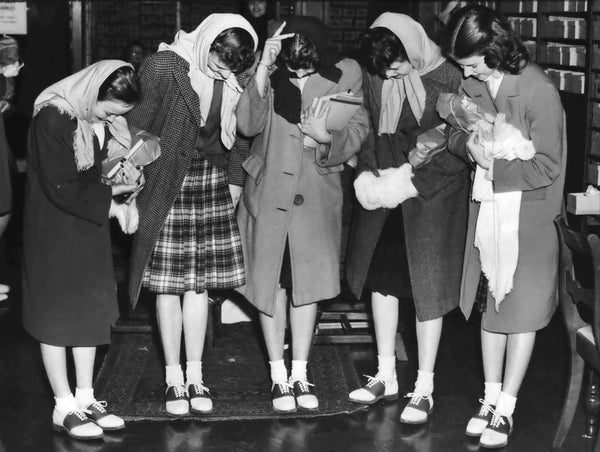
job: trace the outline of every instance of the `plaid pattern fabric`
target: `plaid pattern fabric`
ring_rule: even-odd
[[[474,305],[477,312],[484,313],[487,307],[488,287],[488,282],[483,272],[481,272],[480,278],[476,294],[475,299]]]
[[[182,294],[188,291],[195,291],[199,293],[207,289],[222,289],[239,287],[245,283],[241,240],[224,170],[210,164],[199,156],[195,156],[178,195],[166,219],[147,266],[144,271],[142,284],[152,292],[163,294]]]

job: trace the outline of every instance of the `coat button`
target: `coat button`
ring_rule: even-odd
[[[304,197],[300,194],[296,194],[298,195],[295,195],[293,203],[295,204],[293,205],[299,206],[303,204],[304,202]]]

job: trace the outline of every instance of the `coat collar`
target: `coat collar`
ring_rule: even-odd
[[[313,99],[326,95],[338,85],[336,82],[324,77],[320,73],[315,73],[309,77],[302,91],[302,104],[303,108],[309,107],[312,103]]]
[[[500,111],[506,111],[507,104],[513,103],[519,98],[518,85],[518,76],[505,73],[495,99],[491,95],[487,83],[470,77],[463,82],[463,88],[466,94],[473,99],[477,99],[477,103],[483,107],[485,111],[496,114]]]

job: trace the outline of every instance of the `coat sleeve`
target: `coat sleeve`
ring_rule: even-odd
[[[318,166],[327,167],[339,165],[347,161],[360,150],[362,143],[365,141],[369,128],[367,112],[363,104],[356,112],[346,127],[342,130],[331,131],[332,139],[331,143],[327,145],[320,145],[318,151],[319,158],[317,158],[316,162]],[[342,92],[349,90],[357,96],[363,96],[362,81],[362,75],[360,67],[354,60],[346,59],[343,67],[343,71]]]
[[[464,159],[448,151],[443,151],[435,155],[431,161],[426,165],[414,170],[413,184],[421,196],[426,199],[429,199],[445,188],[457,175],[466,171],[467,165]],[[460,82],[460,75],[457,71],[452,73],[453,75],[449,82],[443,89],[446,92],[457,92]],[[434,109],[437,102],[437,98],[441,91],[435,92],[435,101],[431,104]],[[439,118],[439,123],[433,126],[442,124],[441,118]],[[438,113],[434,110],[436,118]]]
[[[265,96],[261,97],[258,91],[255,75],[251,80],[241,96],[236,110],[238,131],[243,135],[247,137],[254,137],[262,132],[266,124],[270,110],[269,106],[271,102],[271,97],[270,80],[267,78],[267,83]]]
[[[357,175],[364,171],[372,171],[376,173],[378,167],[375,150],[375,128],[373,124],[372,108],[370,97],[371,89],[369,76],[365,73],[363,73],[362,83],[363,89],[364,106],[367,113],[368,129],[365,139],[357,156]]]
[[[493,172],[494,188],[495,192],[522,191],[527,191],[549,186],[556,180],[561,171],[563,150],[564,117],[563,110],[559,95],[555,87],[548,81],[541,81],[531,86],[531,91],[527,93],[528,101],[525,112],[525,121],[529,129],[529,134],[536,150],[535,156],[530,160],[523,160],[517,159],[510,161],[502,159],[495,159],[493,163]]]
[[[140,70],[140,78],[142,90],[142,101],[126,115],[127,122],[141,129],[149,131],[159,136],[161,131],[157,129],[156,120],[163,105],[164,94],[168,92],[167,84],[164,72],[159,66],[156,59],[152,56],[145,59]]]
[[[108,222],[108,215],[112,194],[111,188],[100,182],[98,172],[93,168],[83,172],[78,171],[74,160],[73,141],[73,133],[75,129],[75,121],[59,113],[54,107],[46,107],[39,112],[32,122],[30,133],[30,145],[31,161],[43,192],[54,206],[68,214],[101,225]]]

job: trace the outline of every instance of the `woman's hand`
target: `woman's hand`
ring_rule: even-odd
[[[0,284],[0,301],[8,298],[8,292],[10,291],[10,287],[6,285],[2,284]]]
[[[327,117],[330,109],[329,105],[319,117],[315,116],[313,107],[309,108],[302,113],[301,117],[301,121],[298,126],[302,133],[307,135],[316,141],[321,144],[328,144],[332,142],[332,137],[330,133],[327,129]]]
[[[112,194],[113,196],[121,194],[133,192],[140,186],[144,184],[145,182],[142,171],[134,166],[130,161],[124,161],[121,169],[118,174],[118,179],[116,184],[112,186]]]
[[[281,41],[288,38],[295,36],[295,33],[280,34],[282,31],[286,24],[285,20],[271,37],[267,39],[256,71],[256,83],[260,96],[264,98],[265,89],[270,67],[274,64],[281,50]]]
[[[236,208],[240,200],[242,192],[242,187],[237,185],[229,184],[229,189],[232,200],[234,207],[235,208]]]
[[[481,144],[482,140],[482,133],[480,129],[471,134],[466,144],[467,149],[471,157],[478,165],[487,170],[491,166],[491,161],[485,157],[484,153],[484,149]]]

